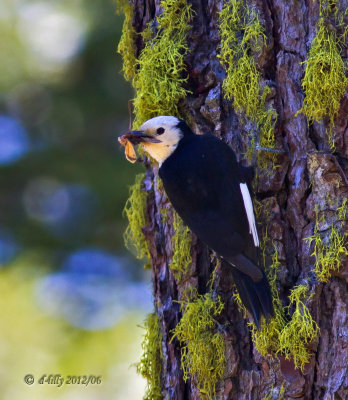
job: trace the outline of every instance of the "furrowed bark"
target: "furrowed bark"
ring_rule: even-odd
[[[223,379],[217,385],[216,398],[233,400],[291,398],[331,400],[348,398],[348,271],[346,258],[340,271],[334,273],[327,283],[320,282],[313,272],[315,261],[312,246],[304,239],[314,235],[317,222],[316,205],[321,211],[320,232],[329,232],[330,223],[337,223],[336,209],[348,196],[347,180],[348,164],[348,93],[343,98],[331,133],[337,147],[333,153],[328,140],[329,120],[324,118],[323,123],[308,124],[308,118],[302,114],[295,115],[302,107],[305,95],[301,86],[310,47],[316,33],[316,25],[319,18],[319,2],[310,0],[249,0],[248,6],[257,11],[261,24],[265,27],[266,45],[257,61],[261,71],[261,80],[272,89],[266,104],[272,103],[278,115],[275,131],[276,148],[284,149],[288,153],[276,157],[277,168],[269,172],[259,170],[255,190],[256,197],[269,211],[268,246],[267,251],[269,255],[275,245],[280,263],[278,279],[280,297],[285,305],[289,305],[288,294],[293,287],[306,282],[314,296],[308,300],[307,305],[321,332],[319,340],[311,344],[312,356],[303,373],[278,354],[262,357],[256,350],[245,320],[233,299],[233,281],[229,269],[220,265],[215,272],[214,290],[220,295],[226,307],[219,318],[225,342],[227,363]],[[169,267],[172,255],[173,215],[171,207],[159,181],[157,167],[147,161],[145,187],[148,193],[147,212],[150,222],[144,231],[150,250],[153,273],[154,304],[161,323],[163,357],[161,390],[163,399],[203,399],[196,385],[195,377],[184,383],[181,366],[180,345],[176,339],[172,340],[173,330],[181,318],[179,301],[186,287],[194,285],[202,295],[209,290],[209,282],[214,266],[212,253],[193,235],[192,262],[189,273],[181,281],[175,278]],[[241,161],[249,143],[245,134],[245,121],[234,111],[233,102],[225,99],[221,86],[226,74],[217,57],[220,43],[218,13],[223,7],[223,1],[211,0],[204,1],[192,0],[195,13],[188,37],[189,50],[185,62],[188,79],[186,86],[191,92],[180,107],[181,112],[187,116],[192,127],[197,133],[212,132],[231,146]],[[134,0],[134,26],[138,34],[163,11],[159,0]],[[143,47],[143,42],[139,36],[136,41],[138,57]],[[341,0],[340,9],[347,9],[348,1]],[[164,224],[161,210],[167,209],[167,220]],[[342,232],[348,228],[343,221]],[[347,46],[345,52],[342,57],[347,57]]]

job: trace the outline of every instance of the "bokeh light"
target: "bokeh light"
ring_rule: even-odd
[[[29,183],[24,192],[23,199],[26,212],[29,217],[39,221],[54,234],[75,240],[77,236],[82,235],[89,228],[91,229],[94,222],[97,205],[97,198],[90,188],[82,185],[72,184],[63,184],[52,178],[37,178]]]
[[[48,178],[38,178],[29,183],[24,193],[24,206],[29,217],[39,220],[44,223],[54,223],[60,220],[67,213],[69,206],[69,196],[63,185],[58,183],[56,180]]]
[[[131,89],[121,75],[121,58],[115,53],[124,20],[115,14],[115,3],[109,0],[49,0],[1,0],[0,5],[0,228],[0,334],[0,398],[6,400],[14,399],[41,400],[45,399],[140,400],[144,392],[144,382],[129,365],[140,359],[142,330],[136,327],[151,308],[151,284],[141,265],[125,252],[122,238],[125,227],[122,210],[128,195],[128,188],[141,167],[127,163],[115,138],[128,127],[128,100],[133,97]],[[31,372],[37,378],[46,372],[75,375],[91,373],[103,376],[103,384],[98,386],[57,388],[35,384],[29,387],[24,384],[23,376]]]
[[[8,116],[0,115],[0,165],[6,165],[11,164],[15,162],[25,155],[29,150],[29,139],[25,129],[21,123]]]
[[[126,271],[127,260],[110,254],[99,249],[82,249],[69,256],[60,272],[52,274],[42,279],[38,288],[39,305],[52,315],[56,314],[73,326],[83,329],[100,330],[112,327],[131,311],[138,310],[149,312],[151,308],[151,298],[149,284],[142,282],[132,282],[130,274]]]
[[[34,55],[41,68],[46,69],[52,69],[64,66],[82,49],[85,42],[86,27],[83,21],[70,14],[59,9],[59,3],[36,2],[22,5],[19,9],[18,29],[21,39]]]
[[[20,249],[20,245],[19,244],[14,237],[15,236],[8,231],[8,230],[3,229],[2,230],[0,226],[0,266],[4,266],[11,262]]]

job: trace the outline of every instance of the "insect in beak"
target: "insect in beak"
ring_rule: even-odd
[[[134,130],[127,133],[118,137],[118,140],[121,145],[125,147],[125,153],[127,160],[131,162],[131,163],[135,163],[137,160],[136,151],[135,153],[134,146],[135,146],[145,142],[156,143],[160,143],[161,141],[151,136],[145,134],[144,131],[138,131]]]

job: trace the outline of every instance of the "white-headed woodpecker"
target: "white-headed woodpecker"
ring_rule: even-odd
[[[195,135],[185,122],[173,116],[158,116],[147,121],[136,131],[132,131],[118,138],[121,143],[129,142],[135,145],[140,144],[147,153],[159,163],[159,171],[166,193],[174,208],[190,229],[196,234],[198,238],[219,255],[223,261],[231,266],[231,271],[242,302],[253,316],[255,323],[259,328],[261,315],[267,319],[273,314],[272,297],[267,279],[259,261],[259,241],[251,197],[248,186],[253,175],[252,168],[243,167],[237,162],[235,154],[228,145],[211,134]]]

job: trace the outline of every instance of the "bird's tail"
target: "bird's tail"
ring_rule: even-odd
[[[252,315],[258,329],[260,326],[261,314],[268,320],[274,314],[272,300],[272,296],[269,284],[265,273],[262,271],[263,278],[258,282],[254,282],[251,277],[232,267],[231,269],[234,280],[239,294],[243,304]]]

